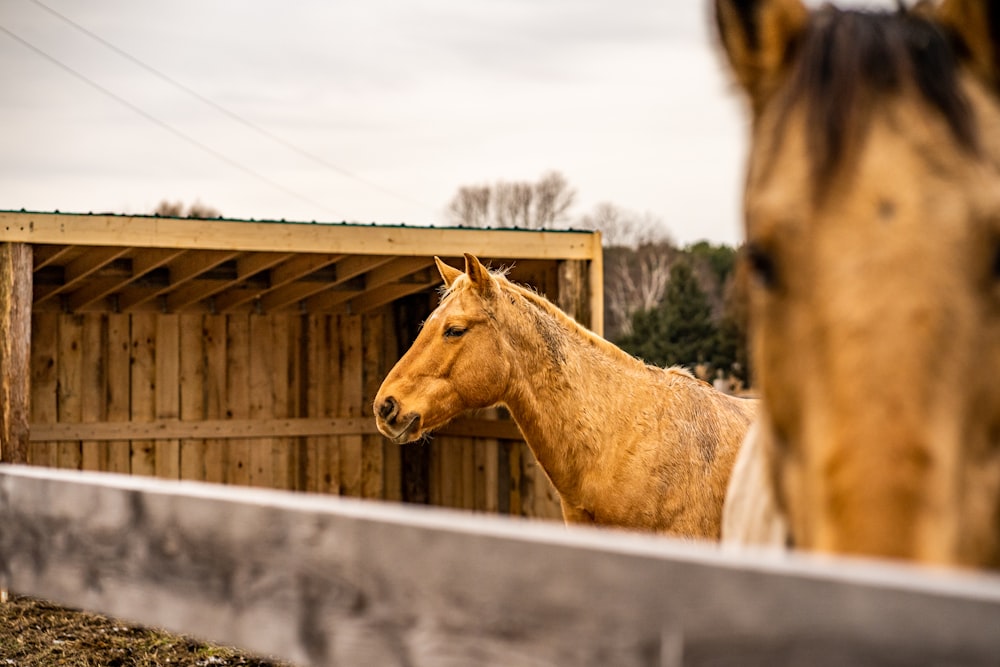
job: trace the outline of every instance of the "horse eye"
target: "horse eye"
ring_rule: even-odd
[[[994,253],[992,271],[992,275],[995,280],[1000,280],[1000,242],[998,242]]]
[[[444,333],[444,337],[449,338],[456,338],[460,337],[466,333],[466,329],[465,328],[453,326],[446,329]]]
[[[746,250],[749,269],[754,278],[765,288],[769,289],[775,287],[778,279],[776,263],[771,253],[760,246],[756,244],[748,244]]]

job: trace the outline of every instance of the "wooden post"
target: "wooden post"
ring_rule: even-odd
[[[30,394],[30,348],[33,256],[31,246],[24,243],[3,243],[0,247],[0,462],[26,463],[29,434]]]

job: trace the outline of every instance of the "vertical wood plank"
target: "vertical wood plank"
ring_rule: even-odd
[[[359,415],[362,419],[373,418],[370,408],[386,371],[385,366],[384,342],[386,319],[383,313],[374,313],[362,319],[363,333],[361,338],[363,346],[363,388]],[[362,449],[361,496],[367,498],[383,498],[385,494],[384,463],[384,448],[387,440],[378,435],[362,436]]]
[[[227,330],[227,315],[206,315],[203,319],[203,342],[205,358],[205,419],[220,419],[224,417],[226,406]],[[226,481],[226,472],[228,465],[228,441],[220,439],[206,439],[205,444],[205,481],[218,483]]]
[[[338,323],[340,350],[339,397],[337,417],[361,418],[363,407],[363,375],[362,324],[360,315],[339,315]],[[340,494],[359,498],[362,494],[362,436],[358,435],[340,436]]]
[[[404,497],[403,486],[403,471],[401,447],[383,438],[383,470],[384,486],[383,499],[390,501],[402,501]],[[379,386],[399,358],[398,350],[400,342],[399,322],[394,309],[387,309],[386,319],[384,324],[382,373],[378,383]]]
[[[520,441],[513,441],[509,443],[508,454],[508,480],[509,478],[508,510],[509,514],[516,516],[523,516],[521,488],[522,482],[522,450],[526,446]]]
[[[197,421],[205,418],[205,383],[206,369],[204,349],[203,315],[195,313],[184,313],[179,316],[179,419],[187,421]],[[188,480],[204,481],[206,477],[206,447],[204,439],[186,439],[180,442],[180,478]]]
[[[272,376],[273,404],[270,415],[275,418],[283,418],[295,415],[296,380],[297,362],[292,349],[296,347],[293,322],[298,319],[287,316],[272,315],[271,319],[272,361]],[[294,438],[273,438],[269,452],[265,451],[270,469],[270,484],[273,488],[284,489],[295,488],[292,473],[294,466]]]
[[[83,321],[81,344],[82,365],[81,370],[81,422],[93,423],[106,420],[106,341],[107,325],[106,318],[99,314],[82,315]],[[84,470],[105,470],[107,462],[107,442],[93,441],[82,441],[81,446],[82,454],[81,465]]]
[[[279,341],[275,340],[274,317],[251,313],[249,320],[249,418],[256,419],[273,417],[276,402],[277,378]],[[251,486],[272,487],[272,458],[274,438],[255,438],[248,443],[248,482]]]
[[[155,419],[156,409],[155,380],[156,366],[155,362],[156,346],[156,315],[148,312],[137,312],[132,314],[131,338],[132,358],[130,378],[131,394],[131,421],[140,422],[149,422]],[[155,474],[155,448],[153,440],[132,440],[131,445],[131,470],[133,474],[151,476]]]
[[[464,509],[471,510],[475,509],[475,492],[476,478],[475,455],[475,440],[471,438],[464,438],[458,443],[458,447],[461,457],[461,466],[462,470],[461,483],[461,494],[460,507]]]
[[[31,312],[33,288],[33,256],[31,246],[23,243],[3,243],[0,247],[0,462],[26,463],[28,459],[30,400],[30,368]]]
[[[311,331],[311,318],[306,314],[302,314],[295,321],[297,339],[295,355],[297,396],[294,414],[303,417],[310,417],[310,383],[313,372],[310,366],[311,359],[309,350]],[[315,462],[315,455],[310,460],[310,438],[300,437],[295,448],[293,476],[295,480],[295,489],[302,491],[309,490],[309,471],[310,461]]]
[[[131,414],[131,316],[127,314],[109,314],[107,318],[107,353],[107,380],[105,387],[106,418],[112,422],[121,422],[130,421]],[[105,470],[118,473],[129,473],[131,469],[130,441],[112,441],[105,444],[106,460],[102,465]]]
[[[179,315],[171,313],[156,315],[155,380],[155,407],[157,419],[178,419],[180,412],[180,342]],[[180,441],[176,439],[163,440],[159,439],[154,442],[155,454],[155,473],[159,478],[180,479]]]
[[[58,377],[57,373],[58,353],[58,313],[33,313],[32,318],[31,368],[31,423],[40,424],[50,424],[58,422],[58,406],[57,393]],[[57,466],[57,445],[49,442],[40,442],[31,444],[28,453],[28,462],[34,465],[53,467]]]
[[[428,449],[430,458],[429,469],[429,504],[436,506],[445,506],[445,484],[442,438],[435,438],[430,441]]]
[[[247,419],[250,415],[250,337],[249,314],[233,314],[228,316],[227,328],[226,381],[226,419]],[[250,462],[250,441],[246,439],[230,439],[229,444],[229,457],[228,482],[240,485],[248,485],[250,478],[249,470]]]
[[[60,422],[80,422],[82,415],[82,333],[83,329],[82,315],[62,314],[59,319],[58,411]],[[80,469],[82,464],[82,453],[80,441],[63,441],[58,444],[58,466],[62,468]]]
[[[339,361],[336,350],[337,341],[335,317],[327,315],[311,315],[308,320],[308,338],[306,348],[307,363],[303,366],[308,374],[307,383],[307,408],[309,417],[319,418],[334,416],[337,397],[336,386]],[[339,464],[339,447],[336,439],[326,436],[306,438],[306,470],[307,490],[323,493],[338,494],[340,489]]]

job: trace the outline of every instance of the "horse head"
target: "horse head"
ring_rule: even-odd
[[[751,102],[753,124],[744,198],[751,352],[764,407],[761,426],[777,501],[789,519],[795,545],[811,549],[907,558],[930,562],[1000,566],[1000,275],[1000,4],[986,0],[946,0],[891,12],[842,11],[828,5],[811,12],[798,0],[715,0],[719,34],[737,80]]]
[[[497,279],[472,255],[466,253],[464,273],[434,258],[445,284],[445,293],[440,304],[427,319],[412,346],[385,378],[375,399],[373,408],[378,429],[383,435],[398,443],[414,441],[426,433],[440,427],[465,410],[488,407],[497,403],[508,381],[510,366],[504,353],[505,343],[497,328],[496,314],[501,288]]]

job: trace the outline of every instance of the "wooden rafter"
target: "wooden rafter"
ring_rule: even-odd
[[[168,293],[200,275],[238,256],[240,252],[228,251],[187,251],[168,263],[169,275],[169,282],[166,286],[149,288],[141,288],[133,285],[124,289],[118,297],[118,308],[123,311],[131,309],[155,298]]]
[[[58,294],[67,292],[80,285],[88,278],[113,261],[127,254],[131,250],[128,248],[116,247],[100,247],[91,249],[65,265],[62,285],[39,285],[34,290],[34,302],[39,303]]]

